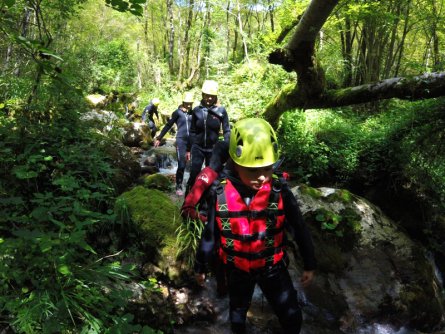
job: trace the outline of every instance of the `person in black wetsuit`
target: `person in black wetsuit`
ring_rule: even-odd
[[[178,165],[176,173],[176,193],[179,197],[183,195],[183,180],[186,163],[190,158],[190,128],[192,115],[189,112],[191,111],[193,104],[193,94],[189,92],[184,94],[183,101],[181,105],[172,114],[169,120],[156,138],[154,143],[154,147],[158,147],[160,144],[162,139],[165,135],[173,126],[176,122],[177,127],[176,138],[176,146]]]
[[[142,121],[143,123],[147,123],[147,118],[148,120],[148,124],[147,124],[151,131],[151,135],[153,139],[154,138],[157,131],[157,128],[154,119],[154,115],[159,121],[158,107],[160,102],[159,98],[153,98],[150,102],[144,109],[142,115]]]
[[[192,112],[192,116],[190,132],[191,148],[191,164],[190,175],[186,189],[186,195],[193,185],[197,176],[201,170],[203,163],[208,166],[214,146],[219,140],[219,135],[221,128],[223,133],[224,141],[228,141],[230,136],[230,127],[228,115],[226,109],[222,106],[217,105],[218,86],[217,82],[210,80],[206,80],[202,87],[202,99],[200,105],[194,108]]]

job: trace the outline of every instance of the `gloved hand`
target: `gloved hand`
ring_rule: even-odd
[[[207,217],[201,215],[197,212],[196,207],[201,199],[203,194],[212,184],[218,177],[218,173],[209,167],[205,167],[198,175],[196,179],[194,184],[187,195],[182,206],[181,210],[181,214],[183,218],[199,219],[203,221],[203,222],[207,221]]]

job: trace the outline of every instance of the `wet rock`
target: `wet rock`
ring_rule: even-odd
[[[146,149],[152,144],[153,140],[151,137],[149,129],[147,124],[136,122],[129,122],[123,126],[124,133],[122,137],[122,141],[126,146],[135,147],[142,147]]]
[[[302,211],[313,235],[317,257],[319,261],[319,271],[315,283],[307,292],[308,299],[322,312],[326,312],[332,315],[343,331],[353,333],[363,324],[379,321],[400,326],[408,326],[415,329],[429,332],[443,324],[443,297],[434,274],[434,269],[422,246],[409,238],[400,226],[386,217],[379,209],[364,199],[338,189],[297,187],[293,189],[301,205]],[[333,326],[330,322],[325,326]]]

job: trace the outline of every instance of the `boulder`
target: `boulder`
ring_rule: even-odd
[[[122,141],[126,146],[133,147],[141,147],[147,149],[149,145],[151,145],[153,141],[151,137],[150,132],[148,127],[145,123],[135,122],[129,122],[123,126],[124,133],[122,137]]]
[[[141,182],[144,187],[149,188],[156,189],[167,192],[172,190],[172,183],[170,179],[164,175],[162,174],[157,173],[155,174],[149,175],[145,175],[141,176]]]
[[[161,191],[156,189],[148,189],[142,186],[137,186],[122,194],[116,199],[115,208],[116,215],[122,226],[125,226],[129,235],[134,236],[135,240],[126,240],[127,243],[135,242],[139,244],[139,250],[145,254],[144,261],[150,262],[159,268],[166,275],[173,281],[178,273],[176,269],[176,239],[175,232],[177,227],[181,222],[178,206],[172,202],[168,195]]]
[[[325,188],[316,189],[305,186],[293,188],[307,223],[312,231],[319,267],[315,282],[306,292],[307,309],[309,310],[309,322],[324,323],[324,327],[336,327],[347,333],[356,333],[358,329],[365,324],[379,322],[401,327],[406,326],[420,331],[431,332],[444,324],[444,302],[440,284],[435,274],[435,269],[422,246],[408,237],[401,226],[392,221],[377,208],[369,202],[344,190]],[[297,269],[295,280],[299,274]]]

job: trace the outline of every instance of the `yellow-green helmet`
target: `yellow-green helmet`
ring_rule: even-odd
[[[151,101],[154,106],[158,106],[160,102],[159,98],[153,98],[152,101]]]
[[[183,103],[192,103],[194,102],[193,93],[191,92],[186,92],[183,97]]]
[[[229,146],[229,153],[233,161],[240,166],[254,168],[269,166],[275,163],[279,157],[279,151],[277,137],[271,125],[265,120],[257,118],[248,118],[236,122],[231,130]]]
[[[202,93],[210,95],[218,95],[218,84],[216,81],[212,80],[205,80],[202,87]]]

